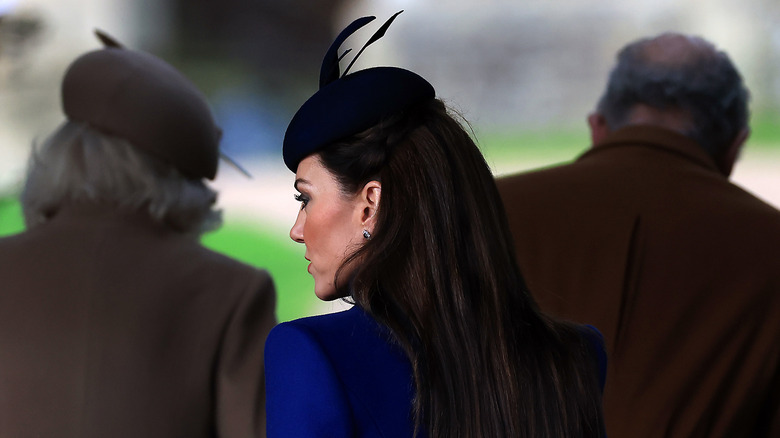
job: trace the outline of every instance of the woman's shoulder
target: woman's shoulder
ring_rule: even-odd
[[[347,365],[357,358],[359,362],[365,362],[367,354],[387,358],[404,359],[403,353],[392,339],[391,332],[358,307],[354,307],[348,310],[330,314],[307,317],[279,324],[269,334],[266,344],[266,358],[273,358],[274,352],[287,351],[298,356],[306,351],[316,350],[332,363]]]
[[[604,338],[601,332],[594,326],[587,324],[585,325],[580,325],[579,330],[582,336],[590,347],[591,353],[598,365],[599,375],[599,382],[603,390],[606,378],[607,362],[607,356]]]
[[[283,326],[315,329],[335,329],[349,323],[353,323],[363,317],[367,317],[363,311],[356,306],[353,306],[348,309],[336,312],[318,315],[310,316],[288,321],[278,325]]]
[[[411,366],[402,349],[392,340],[389,331],[360,309],[354,306],[351,310],[332,314],[310,317],[283,323],[274,328],[267,340],[265,353],[266,367],[266,387],[268,399],[269,431],[279,423],[278,418],[287,417],[292,408],[304,413],[311,423],[313,417],[322,416],[341,421],[345,417],[354,421],[356,430],[386,430],[382,436],[408,436],[413,428],[409,415],[413,392],[413,382]],[[285,424],[285,428],[302,427],[300,418],[292,424]],[[304,436],[296,433],[281,433],[276,436]],[[330,412],[326,415],[322,414],[325,408]]]
[[[591,345],[595,350],[605,350],[604,338],[602,334],[595,326],[588,324],[579,325],[579,330],[581,334]]]
[[[269,337],[303,337],[327,343],[330,339],[355,336],[357,334],[363,334],[367,331],[373,332],[377,330],[378,324],[362,310],[355,306],[347,310],[328,314],[307,317],[281,323],[274,327]]]

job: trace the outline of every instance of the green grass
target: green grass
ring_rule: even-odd
[[[590,147],[590,134],[584,121],[581,126],[564,128],[552,128],[532,130],[482,131],[477,129],[476,134],[480,148],[494,172],[504,173],[533,168],[544,167],[572,161]],[[746,152],[769,158],[780,157],[780,114],[772,113],[759,113],[751,117],[751,135],[746,145]]]
[[[769,152],[773,154],[780,154],[780,114],[774,113],[761,113],[751,117],[751,134],[747,146],[751,148],[759,149],[763,152]]]
[[[17,233],[24,229],[22,215],[20,205],[16,199],[9,197],[0,197],[0,236],[4,236]]]
[[[262,224],[254,224],[226,222],[220,230],[207,234],[203,239],[204,245],[242,261],[250,265],[267,269],[273,277],[277,293],[277,316],[280,322],[315,314],[318,301],[313,292],[313,280],[306,270],[307,263],[303,257],[304,247],[293,242],[288,238],[286,232],[275,230]],[[19,202],[13,198],[0,198],[0,237],[22,231],[24,227]]]
[[[535,158],[542,158],[547,159],[551,156],[575,153],[587,147],[589,143],[589,134],[586,128],[573,128],[553,130],[498,131],[477,132],[480,147],[485,154],[489,154],[497,159],[508,158],[519,155]]]
[[[574,159],[589,147],[590,140],[588,130],[584,127],[552,130],[500,131],[476,132],[479,146],[491,168],[497,173],[504,173],[519,170],[547,166],[570,161]]]
[[[290,240],[286,231],[280,231],[258,224],[236,223],[227,222],[218,231],[207,234],[203,239],[204,245],[254,266],[267,269],[273,277],[277,292],[277,317],[281,322],[313,314],[318,301],[314,294],[314,285],[312,277],[306,271],[308,262],[304,258],[304,247]]]

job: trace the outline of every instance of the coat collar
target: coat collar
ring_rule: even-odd
[[[113,205],[109,203],[82,201],[84,202],[64,202],[50,220],[51,223],[64,223],[83,222],[105,224],[124,224],[129,226],[153,229],[165,233],[173,231],[163,223],[154,219],[144,208],[135,209]]]
[[[579,157],[578,161],[613,149],[624,147],[646,147],[666,152],[684,158],[710,170],[720,173],[715,161],[696,141],[677,132],[659,127],[647,125],[632,125],[614,131],[602,142],[595,145]]]

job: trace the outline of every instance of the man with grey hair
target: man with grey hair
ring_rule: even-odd
[[[727,179],[748,135],[748,92],[728,56],[703,39],[675,33],[635,41],[621,50],[596,111],[588,117],[593,146],[571,164],[500,178],[498,184],[515,240],[520,267],[543,310],[562,317],[595,325],[604,334],[610,361],[604,396],[605,420],[609,437],[780,437],[780,212]]]
[[[213,209],[217,194],[204,183],[216,177],[221,133],[201,92],[174,68],[150,54],[125,49],[106,35],[99,34],[106,47],[80,56],[69,67],[62,83],[62,101],[67,120],[32,156],[21,202],[28,230],[0,240],[0,437],[257,437],[265,434],[263,344],[274,323],[275,290],[269,274],[204,248],[198,240],[203,231],[219,226],[219,213]]]

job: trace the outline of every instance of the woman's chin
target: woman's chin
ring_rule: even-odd
[[[317,298],[321,300],[326,302],[335,300],[343,297],[346,295],[339,294],[337,290],[333,287],[319,288],[318,289],[315,284],[315,289],[314,291]]]

